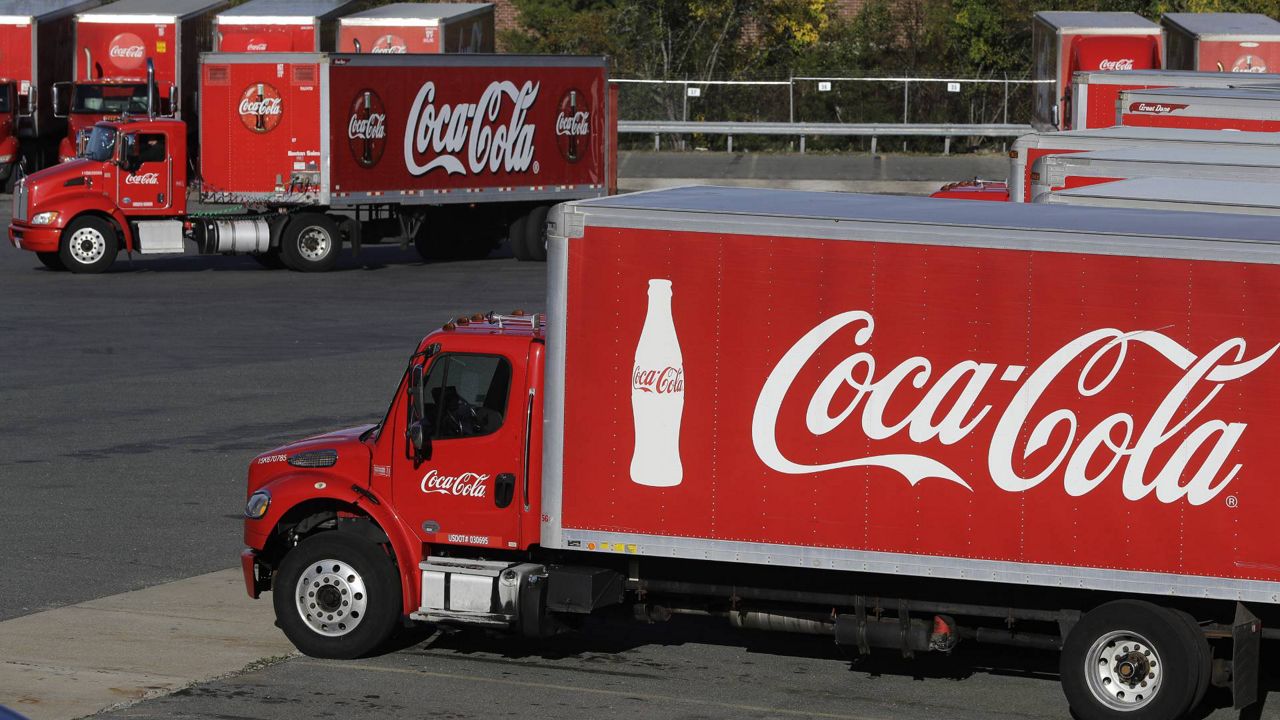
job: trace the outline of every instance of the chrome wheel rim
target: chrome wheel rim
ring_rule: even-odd
[[[106,243],[105,238],[101,232],[93,228],[85,227],[74,231],[68,241],[68,245],[71,256],[79,264],[90,265],[102,259],[106,251]]]
[[[1148,705],[1160,691],[1164,668],[1154,645],[1139,633],[1126,630],[1116,630],[1101,636],[1091,647],[1085,658],[1085,674],[1089,689],[1095,699],[1107,707],[1119,711],[1133,711]]]
[[[366,613],[368,600],[365,584],[360,574],[347,563],[334,559],[325,559],[310,564],[302,573],[295,588],[295,603],[300,617],[313,632],[329,637],[340,637],[353,631],[363,620]]]
[[[307,228],[299,235],[298,242],[299,254],[308,261],[314,261],[321,260],[329,254],[332,244],[331,236],[324,228],[313,226]]]

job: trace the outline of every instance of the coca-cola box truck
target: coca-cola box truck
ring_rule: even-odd
[[[1118,124],[1133,127],[1152,127],[1269,132],[1280,130],[1280,85],[1263,85],[1227,88],[1172,88],[1124,91],[1120,93],[1117,110]]]
[[[1263,182],[1244,183],[1234,180],[1193,178],[1143,177],[1096,185],[1091,185],[1055,191],[1039,196],[1036,202],[1052,205],[1068,205],[1080,207],[1123,208],[1150,210],[1259,216],[1264,216],[1274,223],[1276,217],[1280,217],[1280,184]],[[1236,222],[1232,219],[1223,222]]]
[[[357,250],[362,242],[386,236],[413,243],[427,259],[444,247],[486,256],[504,235],[518,259],[545,260],[543,229],[550,204],[606,194],[613,183],[615,129],[603,57],[442,54],[366,55],[206,53],[201,60],[199,187],[191,188],[186,125],[179,120],[141,115],[94,125],[81,158],[27,177],[15,187],[11,243],[36,253],[47,266],[88,273],[106,269],[122,249],[132,253],[251,253],[266,264],[308,271],[331,269],[343,243]]]
[[[1172,152],[1195,147],[1211,148],[1215,147],[1272,148],[1280,147],[1280,134],[1263,132],[1228,132],[1152,127],[1112,127],[1078,131],[1031,133],[1016,139],[1010,152],[1011,162],[1009,181],[1010,199],[1016,202],[1030,202],[1032,185],[1037,181],[1038,160],[1046,156],[1077,152],[1144,147],[1162,147]]]
[[[72,59],[67,52],[73,37],[73,19],[75,14],[96,6],[100,0],[0,0],[0,184],[7,182],[20,159],[25,159],[29,171],[42,167],[46,160],[54,157],[59,140],[65,132],[65,122],[53,116],[52,83],[71,79]]]
[[[1073,77],[1072,129],[1078,130],[1113,126],[1117,124],[1117,106],[1120,91],[1155,88],[1180,88],[1203,87],[1219,88],[1280,83],[1280,74],[1263,73],[1255,74],[1185,70],[1145,70],[1141,71],[1102,71],[1076,72]]]
[[[550,217],[546,316],[474,315],[447,324],[418,343],[381,422],[327,433],[265,452],[249,463],[242,560],[248,593],[272,592],[278,624],[303,653],[351,658],[376,650],[402,618],[543,636],[612,609],[652,623],[684,611],[725,618],[738,627],[825,635],[857,651],[947,652],[967,640],[1061,650],[1061,680],[1076,717],[1172,720],[1196,707],[1210,682],[1233,685],[1237,707],[1253,703],[1262,626],[1280,600],[1280,552],[1270,538],[1278,487],[1271,480],[1280,379],[1275,294],[1280,288],[1274,225],[1261,218],[1053,208],[763,189],[695,187],[560,204]]]
[[[194,117],[198,54],[213,49],[214,15],[228,4],[228,0],[119,0],[78,14],[75,20],[75,41],[73,45],[74,79],[72,83],[55,85],[60,107],[59,112],[69,117],[69,132],[59,148],[60,160],[68,160],[76,156],[78,134],[103,118],[146,111],[146,64],[149,59],[154,65],[160,100],[167,112],[176,112],[189,123]]]
[[[495,18],[494,5],[487,3],[398,3],[373,8],[341,18],[339,22],[338,51],[348,53],[400,54],[410,53],[494,53]]]
[[[1213,12],[1209,13],[1171,13],[1163,15],[1161,22],[1167,38],[1166,67],[1170,69],[1247,73],[1263,73],[1280,69],[1280,22],[1264,14]]]
[[[1147,145],[1149,146],[1044,156],[1036,161],[1032,174],[1031,197],[1033,202],[1044,193],[1136,178],[1165,178],[1191,181],[1202,180],[1231,180],[1241,185],[1267,185],[1274,191],[1278,188],[1271,183],[1280,182],[1280,147],[1207,146],[1176,147]]]
[[[1101,70],[1108,71],[1161,68],[1162,31],[1159,26],[1132,12],[1044,11],[1035,14],[1032,25],[1033,79],[1040,82],[1034,86],[1033,107],[1033,124],[1039,128],[1056,129],[1071,129],[1072,108],[1071,85],[1074,72]]]
[[[215,18],[214,51],[229,52],[333,52],[336,48],[337,26],[339,17],[359,10],[369,3],[365,0],[251,0],[219,13]]]

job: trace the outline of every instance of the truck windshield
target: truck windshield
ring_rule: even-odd
[[[139,114],[147,111],[147,87],[145,83],[121,85],[93,84],[77,85],[74,90],[71,112],[77,114],[117,115],[126,112]]]
[[[84,157],[95,161],[104,162],[113,160],[118,133],[116,129],[110,127],[96,126],[92,130],[84,152]]]

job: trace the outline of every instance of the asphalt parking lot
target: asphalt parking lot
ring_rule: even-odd
[[[500,250],[489,260],[424,265],[411,250],[373,246],[324,276],[265,270],[248,258],[124,259],[103,276],[75,276],[47,271],[29,254],[3,244],[0,253],[0,482],[7,506],[0,527],[0,629],[9,620],[132,590],[158,586],[237,565],[245,466],[254,455],[292,438],[378,419],[417,339],[450,317],[478,310],[542,309],[545,265],[518,263]],[[406,633],[386,655],[353,662],[321,661],[290,655],[265,657],[234,674],[104,713],[119,718],[439,717],[444,718],[957,718],[1067,717],[1053,654],[961,645],[954,658],[928,657],[906,663],[887,653],[856,661],[822,638],[734,633],[710,619],[680,618],[660,626],[593,620],[582,633],[532,645],[471,631],[455,634]],[[1211,691],[1204,717],[1237,717],[1222,691]],[[1280,718],[1273,701],[1244,717]],[[1267,689],[1280,689],[1274,661],[1265,665]],[[0,224],[7,225],[9,203],[3,197]]]

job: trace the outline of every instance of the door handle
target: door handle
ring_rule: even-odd
[[[514,497],[516,481],[516,476],[512,473],[501,473],[496,476],[494,486],[494,501],[497,508],[505,508],[510,505]]]

